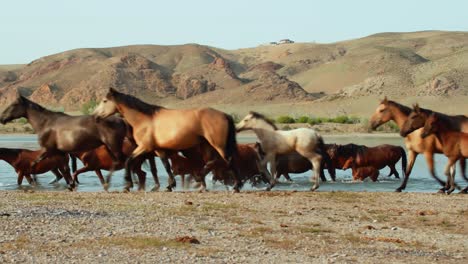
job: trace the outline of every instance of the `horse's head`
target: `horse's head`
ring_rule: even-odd
[[[414,104],[416,105],[413,105],[413,110],[409,115],[407,120],[405,121],[400,130],[400,134],[402,137],[406,137],[407,135],[420,128],[423,127],[427,118],[427,114],[423,112],[420,108],[418,104]]]
[[[1,124],[5,124],[15,119],[23,117],[26,117],[27,107],[26,109],[27,100],[22,96],[18,94],[16,99],[6,108],[0,116],[0,122]]]
[[[97,118],[105,118],[118,112],[117,104],[116,103],[114,99],[115,94],[119,92],[112,88],[111,87],[106,95],[95,109],[92,114],[94,116]]]
[[[277,128],[272,121],[271,121],[263,115],[259,113],[251,111],[251,112],[242,119],[236,126],[236,128],[237,132],[241,132],[240,131],[252,129],[260,127],[267,129],[277,130]]]
[[[385,97],[380,103],[378,107],[376,109],[374,113],[371,117],[370,122],[371,128],[374,130],[378,128],[381,125],[391,120],[392,118],[392,112],[390,111],[390,107],[388,103],[387,97]]]
[[[437,132],[437,117],[434,112],[426,119],[426,121],[424,125],[423,132],[421,133],[421,137],[424,138],[436,132]]]

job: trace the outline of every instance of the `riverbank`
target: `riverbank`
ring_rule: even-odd
[[[452,195],[409,193],[301,192],[243,192],[236,194],[225,192],[198,193],[194,192],[160,193],[89,193],[0,191],[0,262],[119,262],[159,262],[266,263],[307,262],[319,263],[342,262],[374,263],[378,262],[423,263],[443,261],[447,263],[460,263],[466,261],[468,244],[468,224],[467,195]]]

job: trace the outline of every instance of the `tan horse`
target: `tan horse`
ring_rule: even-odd
[[[455,161],[468,158],[468,133],[465,133],[451,129],[450,126],[451,120],[447,116],[434,113],[432,113],[426,120],[421,137],[424,138],[431,134],[435,134],[438,139],[442,144],[443,153],[448,157],[448,162],[445,168],[444,172],[448,179],[447,184],[448,189],[446,194],[450,194],[455,188],[454,173],[455,175],[454,167]],[[468,187],[461,191],[466,193]]]
[[[440,179],[435,175],[434,162],[434,153],[442,153],[442,146],[435,136],[429,136],[425,138],[421,138],[422,128],[420,128],[405,136],[405,145],[408,152],[408,163],[404,179],[400,187],[396,189],[397,193],[405,189],[417,156],[419,153],[424,155],[432,177],[443,186],[445,186],[445,182]],[[371,117],[370,122],[372,129],[375,129],[381,125],[391,120],[393,120],[398,126],[400,130],[412,111],[410,107],[405,106],[393,101],[389,100],[385,97],[385,99],[381,101],[375,112]],[[464,175],[465,165],[465,160],[460,160],[460,165],[462,169],[462,175]],[[445,190],[445,187],[440,190]]]
[[[231,116],[211,108],[184,109],[178,110],[165,108],[160,106],[148,104],[132,96],[110,89],[106,96],[100,103],[93,113],[97,117],[104,118],[113,114],[119,112],[133,128],[133,137],[138,145],[126,162],[126,171],[125,178],[127,182],[125,189],[128,190],[132,187],[130,166],[133,160],[141,155],[155,151],[161,159],[169,176],[169,184],[166,190],[171,191],[176,185],[168,160],[168,155],[172,152],[191,148],[205,141],[212,147],[234,172],[235,182],[234,190],[238,192],[241,186],[237,171],[232,165],[231,158],[236,152],[236,133],[234,123]],[[207,167],[212,166],[215,160],[207,161]]]
[[[311,188],[311,192],[315,190],[319,187],[319,182],[322,165],[322,159],[325,158],[329,163],[328,155],[326,152],[324,143],[322,138],[315,130],[306,128],[300,128],[287,131],[283,131],[277,130],[276,126],[264,116],[255,112],[251,112],[236,125],[237,132],[250,129],[254,131],[260,141],[263,150],[265,155],[261,163],[261,171],[270,177],[270,184],[268,190],[275,186],[276,181],[271,175],[276,175],[276,156],[280,154],[287,154],[295,151],[306,158],[310,161],[315,175],[315,180],[314,184]],[[266,169],[268,162],[271,166],[271,174]]]

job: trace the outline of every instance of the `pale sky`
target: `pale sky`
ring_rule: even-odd
[[[55,0],[14,0],[0,2],[0,64],[27,63],[40,57],[76,48],[91,47],[107,47],[137,44],[151,44],[166,45],[196,43],[228,49],[251,47],[285,38],[289,38],[298,42],[312,42],[327,43],[362,37],[379,32],[402,32],[428,30],[468,31],[468,1],[460,0],[393,0],[389,1],[367,0],[290,0],[286,1],[264,0],[167,0],[163,1],[137,0],[128,1],[112,0],[81,0],[77,1]]]

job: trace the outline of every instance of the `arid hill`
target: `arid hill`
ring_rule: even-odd
[[[468,106],[461,104],[461,108],[446,108],[443,102],[462,102],[468,95],[468,32],[425,31],[410,33],[382,33],[358,39],[329,44],[299,43],[276,45],[263,45],[253,48],[234,50],[226,50],[194,44],[170,46],[147,45],[92,49],[77,49],[40,58],[26,65],[0,66],[0,108],[13,99],[17,91],[41,103],[51,106],[62,106],[69,110],[79,109],[83,103],[101,98],[110,86],[120,90],[140,97],[147,101],[175,107],[210,105],[234,112],[240,105],[275,113],[315,112],[331,115],[343,112],[354,114],[363,114],[376,107],[376,100],[384,95],[410,103],[421,100],[438,109],[467,114]],[[371,100],[375,103],[362,105]],[[241,112],[247,110],[243,106]]]

